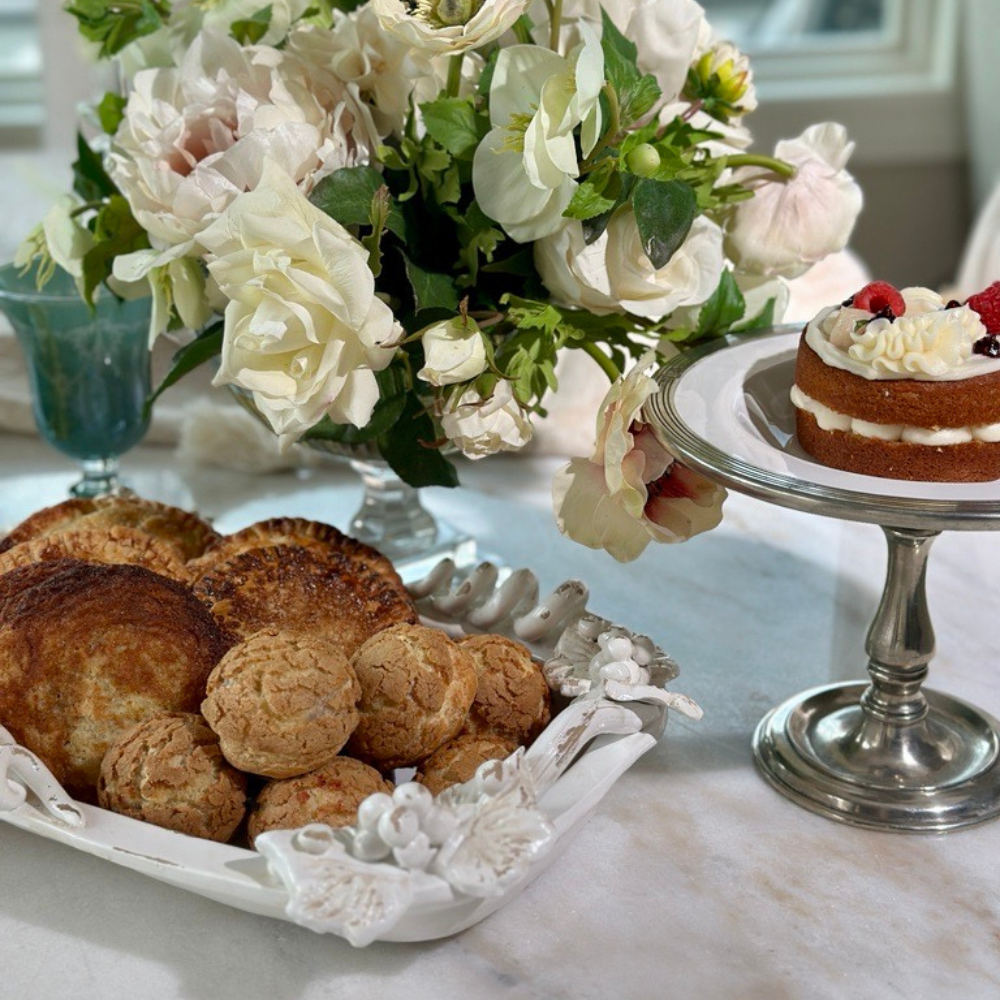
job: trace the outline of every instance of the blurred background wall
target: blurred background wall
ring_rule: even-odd
[[[776,140],[797,135],[808,125],[825,119],[844,122],[857,145],[850,166],[865,192],[866,204],[851,244],[873,275],[898,283],[945,287],[954,280],[975,219],[1000,177],[1000,62],[995,55],[1000,38],[1000,0],[701,0],[716,31],[750,53],[760,104],[747,121],[759,150],[771,151]],[[0,259],[10,259],[18,243],[68,183],[79,102],[101,96],[108,76],[90,65],[75,32],[75,20],[63,12],[61,0],[0,0]]]

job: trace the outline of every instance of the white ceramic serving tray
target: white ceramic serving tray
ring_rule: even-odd
[[[34,753],[20,746],[0,726],[0,820],[239,909],[290,921],[320,932],[336,934],[359,946],[375,941],[427,941],[464,930],[502,906],[550,864],[573,831],[592,813],[615,780],[662,736],[669,707],[696,719],[702,713],[691,701],[662,687],[679,673],[675,663],[650,641],[586,611],[587,588],[570,580],[539,602],[537,577],[526,569],[503,575],[489,562],[460,577],[447,559],[409,588],[425,621],[458,633],[497,632],[523,641],[541,661],[553,690],[572,699],[531,746],[503,761],[484,765],[473,780],[432,797],[421,785],[401,783],[392,796],[372,795],[360,808],[358,826],[336,831],[319,823],[293,831],[274,831],[258,837],[255,851],[186,836],[72,800]]]

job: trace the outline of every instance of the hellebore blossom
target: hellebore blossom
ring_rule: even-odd
[[[566,57],[536,45],[516,45],[500,50],[490,90],[491,130],[477,147],[473,163],[473,185],[479,206],[517,242],[528,242],[556,232],[563,224],[563,213],[577,188],[578,164],[574,130],[581,125],[581,151],[586,158],[599,139],[601,120],[599,98],[604,82],[604,59],[600,41],[592,28],[583,23],[580,30],[584,41]]]
[[[603,548],[622,563],[637,558],[651,541],[679,542],[717,526],[721,519],[725,490],[677,461],[642,420],[642,406],[656,388],[653,379],[643,373],[655,356],[649,351],[630,372],[613,384],[604,400],[598,418],[595,450],[589,459],[576,458],[556,473],[552,489],[558,529],[575,541],[592,548]]]

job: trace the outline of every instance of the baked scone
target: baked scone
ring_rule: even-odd
[[[349,657],[367,638],[394,623],[416,621],[417,613],[407,591],[345,555],[283,545],[248,550],[217,566],[194,582],[194,590],[226,632],[243,640],[263,629],[310,633],[337,643]]]
[[[860,474],[909,480],[971,482],[1000,479],[1000,282],[964,303],[945,302],[939,294],[924,288],[897,289],[885,282],[873,282],[840,305],[824,309],[807,325],[800,340],[791,397],[795,410],[797,440],[804,450],[823,464]]]
[[[231,648],[211,673],[200,711],[219,738],[225,758],[241,770],[272,778],[286,778],[312,771],[338,754],[357,724],[360,685],[343,649],[317,636],[266,629]]]
[[[190,580],[189,572],[177,549],[155,537],[131,528],[114,526],[107,528],[81,528],[68,532],[61,532],[22,542],[0,553],[0,574],[33,563],[67,558],[102,564],[122,564],[139,566],[173,580],[186,583]]]
[[[100,763],[109,746],[122,732],[160,710],[196,712],[204,695],[206,678],[229,646],[212,618],[186,587],[141,567],[72,562],[32,587],[28,599],[11,603],[0,626],[0,718],[18,742],[37,753],[72,796],[94,802]]]
[[[464,637],[460,646],[472,655],[478,678],[476,694],[463,728],[464,733],[496,736],[519,745],[529,745],[548,723],[551,717],[550,690],[541,669],[525,646],[503,636],[486,634]]]
[[[494,736],[486,735],[461,734],[438,749],[421,764],[413,780],[423,784],[434,796],[453,785],[468,782],[483,763],[493,760],[503,760],[517,749],[517,744]]]
[[[98,802],[104,808],[181,833],[221,842],[228,841],[244,817],[246,806],[247,777],[224,759],[216,736],[202,717],[196,714],[167,712],[154,715],[126,731],[110,746],[102,761],[98,787]]]
[[[289,545],[315,549],[322,553],[338,553],[358,561],[367,569],[376,572],[401,589],[404,585],[391,561],[375,549],[343,533],[331,525],[302,518],[279,517],[257,522],[237,532],[217,538],[195,563],[198,576],[236,556],[249,550],[278,545]]]
[[[477,677],[472,657],[462,644],[454,642],[441,630],[413,624],[399,624],[379,632],[362,645],[351,660],[362,688],[359,722],[347,745],[346,752],[383,769],[414,765],[459,733],[476,693]]]
[[[220,536],[208,523],[196,515],[176,507],[149,500],[130,494],[122,494],[92,498],[73,498],[34,513],[14,528],[0,544],[0,552],[26,541],[79,530],[104,529],[115,526],[129,528],[154,537],[176,549],[182,561],[199,555]]]
[[[320,768],[302,776],[268,782],[259,794],[248,818],[248,833],[252,841],[267,830],[294,829],[313,823],[324,823],[335,828],[352,825],[356,822],[358,806],[370,795],[377,793],[391,794],[395,786],[375,769],[353,758],[338,756]]]
[[[28,563],[0,575],[0,626],[4,622],[5,618],[21,601],[30,600],[31,589],[56,574],[73,565],[84,565],[83,561],[71,559],[55,559],[42,562]]]

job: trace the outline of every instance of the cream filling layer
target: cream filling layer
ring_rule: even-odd
[[[958,428],[925,428],[900,424],[882,424],[860,420],[838,412],[808,396],[797,385],[793,385],[790,396],[794,406],[813,415],[822,430],[850,432],[863,437],[892,441],[899,441],[930,446],[945,446],[978,441],[989,443],[1000,442],[1000,423]]]

